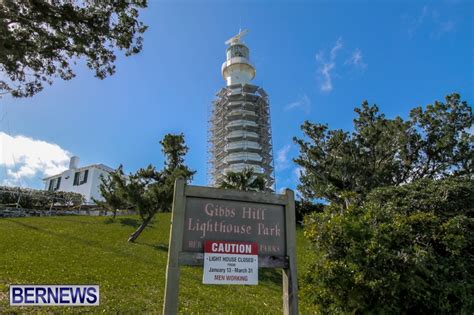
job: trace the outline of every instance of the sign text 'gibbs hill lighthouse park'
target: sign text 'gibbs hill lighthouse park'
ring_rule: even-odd
[[[227,57],[222,67],[222,74],[227,84],[217,95],[217,99],[213,104],[210,122],[210,157],[212,187],[206,187],[187,185],[184,179],[178,178],[175,182],[163,312],[165,314],[177,314],[179,304],[179,288],[180,266],[200,266],[203,270],[203,283],[211,285],[258,285],[258,268],[282,268],[283,314],[298,314],[296,264],[295,217],[294,192],[288,189],[282,194],[274,194],[272,190],[274,183],[273,175],[269,104],[267,94],[260,88],[249,83],[255,76],[255,68],[250,62],[248,49],[241,39],[248,31],[243,31],[227,41]],[[255,173],[263,175],[266,181],[266,192],[249,192],[216,188],[222,183],[225,174],[230,171],[238,172],[250,167]]]

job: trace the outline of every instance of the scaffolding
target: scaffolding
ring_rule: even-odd
[[[263,89],[251,84],[232,84],[222,89],[216,94],[217,98],[212,104],[212,108],[210,112],[208,142],[209,166],[208,173],[210,184],[217,187],[222,181],[225,174],[230,171],[238,172],[249,166],[258,174],[262,174],[266,181],[267,188],[273,191],[274,187],[271,129],[270,110],[268,96]]]

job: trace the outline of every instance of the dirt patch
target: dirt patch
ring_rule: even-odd
[[[0,303],[6,301],[8,298],[8,293],[0,291]]]

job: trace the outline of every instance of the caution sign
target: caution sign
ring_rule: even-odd
[[[233,284],[254,285],[258,285],[258,247],[257,243],[253,242],[210,241],[206,241],[204,248],[204,261],[203,284]]]

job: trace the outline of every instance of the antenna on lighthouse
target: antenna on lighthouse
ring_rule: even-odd
[[[234,44],[239,43],[242,37],[246,35],[249,31],[248,29],[244,29],[243,31],[239,31],[239,33],[231,38],[225,42],[226,45],[230,45]]]

